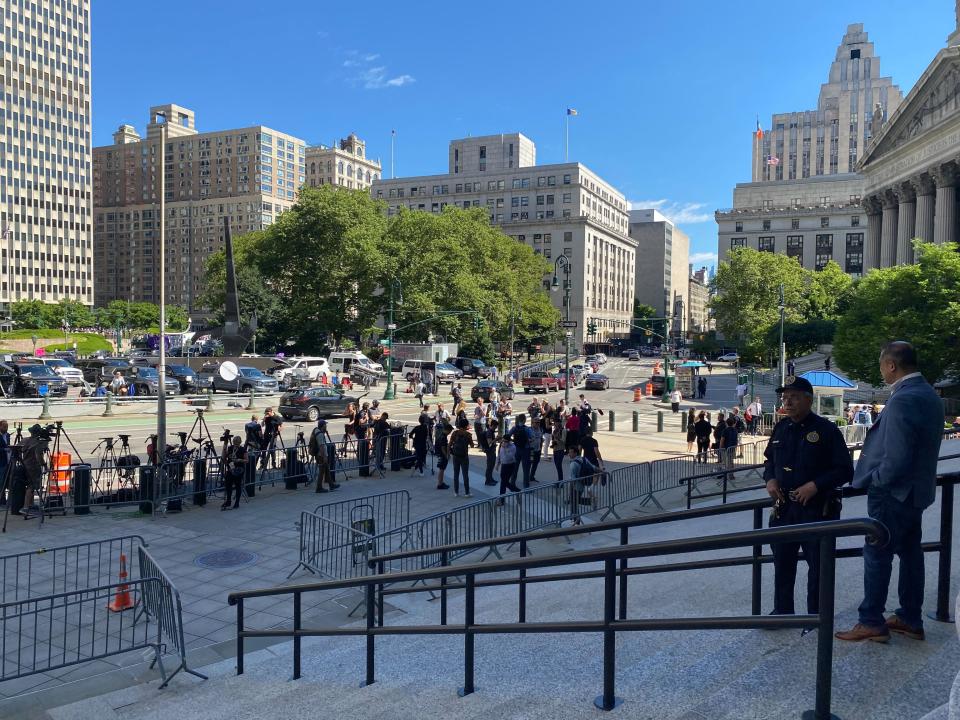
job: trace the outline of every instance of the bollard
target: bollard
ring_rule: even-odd
[[[207,503],[206,486],[206,461],[202,459],[195,459],[193,463],[194,489],[193,497],[192,501],[195,506],[203,506]]]
[[[106,400],[105,409],[101,416],[107,417],[114,415],[112,404],[113,404],[113,393],[108,391],[106,394]]]
[[[639,411],[633,411],[633,415],[632,432],[639,432]]]
[[[285,449],[286,461],[284,471],[284,477],[285,489],[290,490],[296,490],[300,480],[298,466],[297,448],[293,447]]]
[[[207,392],[206,405],[206,412],[210,413],[213,409],[213,389],[208,388]]]
[[[609,418],[609,431],[614,433],[615,429],[615,413],[612,409],[608,412]]]
[[[256,482],[257,472],[256,463],[252,463],[248,461],[244,467],[244,479],[243,477],[244,488],[248,498],[253,498],[256,494]]]
[[[253,389],[251,388],[249,392],[249,398],[246,410],[252,410],[255,408],[254,404],[254,400],[255,394]]]
[[[591,431],[596,433],[597,429],[598,421],[598,414],[596,411],[592,411],[591,416]]]
[[[42,410],[39,419],[48,419],[51,417],[50,412],[50,405],[49,394],[43,396]]]
[[[662,410],[658,410],[657,415],[657,432],[663,432],[664,428],[664,418]]]
[[[681,412],[681,431],[686,433],[688,424],[688,414],[684,412]]]

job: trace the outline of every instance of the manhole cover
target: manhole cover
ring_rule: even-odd
[[[241,567],[253,564],[258,560],[258,555],[252,552],[236,549],[225,549],[201,554],[195,558],[194,563],[200,567],[217,569]]]

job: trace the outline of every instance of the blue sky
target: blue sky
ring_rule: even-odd
[[[390,131],[395,128],[397,176],[445,172],[448,140],[466,136],[519,130],[537,142],[538,163],[562,162],[565,108],[577,108],[579,116],[571,119],[571,159],[585,163],[639,205],[657,204],[691,236],[691,260],[707,262],[717,252],[713,210],[731,205],[733,184],[749,180],[751,135],[758,113],[766,126],[772,113],[812,108],[847,24],[862,21],[881,59],[881,69],[907,93],[954,27],[954,4],[948,0],[914,0],[910,3],[809,0],[801,5],[748,1],[518,2],[368,2],[356,5],[318,1],[168,0],[161,4],[97,0],[92,8],[94,145],[107,145],[118,124],[132,123],[143,133],[149,106],[175,101],[196,111],[199,130],[213,130],[261,123],[317,143],[329,144],[353,131],[366,140],[369,156],[380,157],[389,175]]]

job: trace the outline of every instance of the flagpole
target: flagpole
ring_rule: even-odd
[[[394,149],[394,143],[396,134],[396,130],[391,130],[391,179],[395,179]]]
[[[569,162],[569,120],[570,114],[568,109],[565,116],[565,162]]]

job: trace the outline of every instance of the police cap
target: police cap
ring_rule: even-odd
[[[784,385],[776,389],[776,393],[781,393],[787,390],[792,390],[802,392],[812,396],[814,394],[812,384],[806,379],[801,377],[787,376],[784,381]]]

